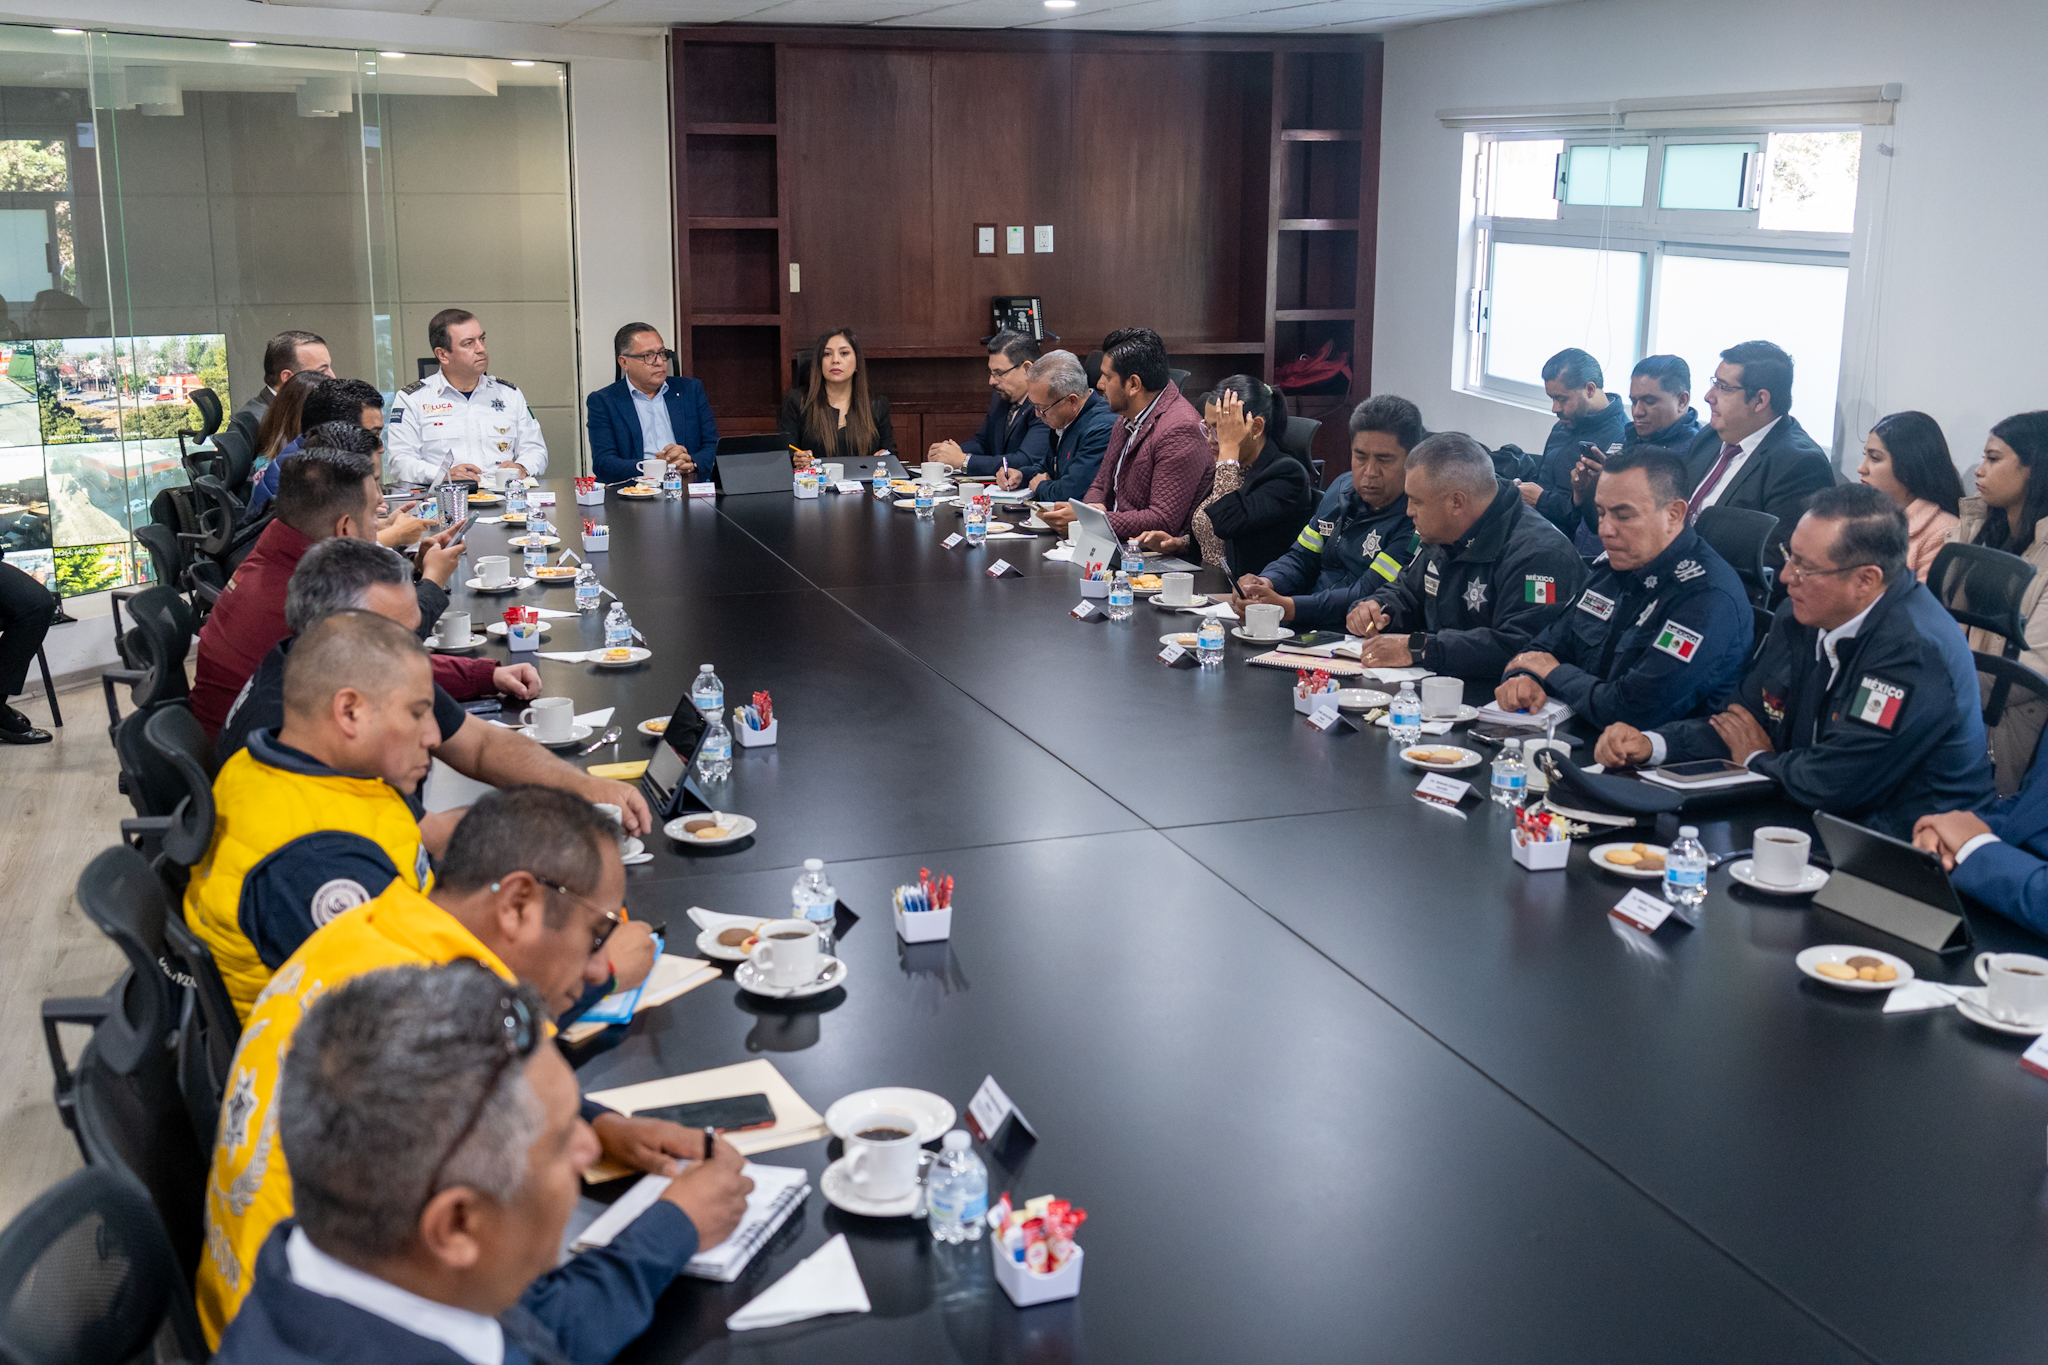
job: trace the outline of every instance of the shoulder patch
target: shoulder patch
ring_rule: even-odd
[[[423,378],[403,387],[399,390],[400,393],[409,394],[415,393],[423,389],[426,385],[427,381]]]
[[[1688,664],[1704,638],[1701,634],[1667,619],[1652,647]]]
[[[504,379],[500,376],[493,374],[491,377],[494,383],[498,385],[516,392],[518,391],[518,387],[510,381]]]
[[[347,878],[336,878],[323,883],[311,898],[309,909],[315,927],[324,926],[340,915],[367,902],[370,898],[366,889],[360,882]]]
[[[1864,675],[1846,710],[1849,718],[1888,732],[1893,731],[1902,708],[1910,693],[1911,688],[1871,675]]]
[[[1600,594],[1589,588],[1583,592],[1579,602],[1579,609],[1588,613],[1602,621],[1610,620],[1617,604],[1614,599]]]
[[[1674,576],[1681,582],[1686,582],[1701,576],[1706,572],[1703,566],[1696,561],[1688,559],[1679,562],[1673,569]]]
[[[1525,576],[1525,603],[1552,604],[1558,600],[1556,578],[1546,575],[1530,574]]]

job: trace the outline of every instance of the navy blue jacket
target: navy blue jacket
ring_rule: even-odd
[[[610,483],[636,478],[639,462],[647,456],[641,427],[627,379],[621,378],[611,385],[590,394],[585,401],[593,472],[601,482]],[[669,376],[660,397],[666,405],[675,441],[689,451],[700,481],[709,479],[714,468],[718,429],[703,384],[694,378]]]
[[[1984,819],[2001,842],[1982,845],[1954,869],[1951,880],[1956,889],[2038,934],[2048,936],[2048,761],[2048,744],[2038,751],[2019,792],[1983,812]]]
[[[1688,527],[1655,559],[1634,572],[1614,570],[1604,555],[1596,561],[1575,609],[1547,626],[1528,646],[1560,660],[1541,686],[1598,729],[1620,721],[1647,731],[1674,719],[1713,715],[1724,708],[1740,680],[1751,650],[1755,622],[1739,575]]]
[[[1049,441],[1044,459],[1036,466],[1020,466],[1027,482],[1036,473],[1045,473],[1048,479],[1033,492],[1033,498],[1044,502],[1079,501],[1092,485],[1105,454],[1116,418],[1098,392],[1091,391],[1073,422]]]
[[[1356,494],[1349,470],[1334,480],[1292,546],[1260,571],[1279,595],[1292,598],[1295,612],[1290,619],[1296,629],[1341,629],[1350,605],[1366,592],[1392,582],[1420,548],[1403,494],[1381,509],[1374,509]]]
[[[1050,432],[1028,400],[1019,400],[1014,406],[997,391],[992,393],[989,410],[977,434],[959,445],[968,457],[962,471],[971,475],[989,475],[997,472],[1006,461],[1013,468],[1043,467],[1050,442]]]
[[[686,1214],[663,1200],[636,1219],[608,1246],[585,1251],[534,1281],[513,1309],[499,1316],[506,1338],[506,1365],[605,1365],[648,1327],[656,1301],[698,1248],[696,1231]],[[445,1346],[342,1301],[299,1287],[291,1278],[285,1245],[296,1220],[286,1219],[275,1228],[258,1255],[253,1285],[212,1359],[221,1365],[462,1365],[461,1359]]]
[[[1580,510],[1573,502],[1570,475],[1581,456],[1581,443],[1589,443],[1604,451],[1624,440],[1624,432],[1632,427],[1627,400],[1608,392],[1606,407],[1574,423],[1556,422],[1547,437],[1534,481],[1543,488],[1535,507],[1567,536],[1573,536],[1582,521]]]
[[[1638,449],[1657,448],[1668,450],[1683,459],[1700,431],[1700,423],[1695,409],[1688,407],[1683,415],[1675,422],[1647,436],[1639,436],[1632,422],[1624,427],[1623,444],[1624,453],[1632,453]]]
[[[1751,769],[1774,778],[1794,801],[1903,839],[1924,813],[1984,807],[1995,790],[1975,668],[1963,635],[1941,603],[1906,569],[1887,587],[1854,638],[1839,646],[1840,666],[1830,687],[1825,657],[1818,657],[1819,630],[1799,624],[1789,602],[1778,611],[1759,656],[1746,673],[1735,697],[1763,727],[1775,752],[1752,761]],[[1732,756],[1706,719],[1690,719],[1660,727],[1670,762]]]

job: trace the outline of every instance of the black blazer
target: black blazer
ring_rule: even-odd
[[[1214,530],[1224,542],[1227,568],[1233,583],[1244,574],[1258,572],[1287,551],[1314,512],[1320,496],[1308,466],[1269,439],[1257,460],[1250,466],[1243,486],[1208,503],[1204,509]]]
[[[1812,493],[1835,483],[1835,473],[1824,452],[1789,414],[1774,426],[1736,474],[1714,505],[1764,511],[1779,518],[1766,550],[1766,562],[1775,569],[1783,566],[1786,543]],[[1694,490],[1717,461],[1724,441],[1712,426],[1702,426],[1685,456],[1689,486]]]
[[[814,449],[812,439],[806,432],[803,409],[804,393],[792,387],[785,395],[778,414],[778,431],[785,441],[800,449],[810,449],[819,463],[872,456],[878,449],[902,456],[896,449],[887,396],[871,393],[870,403],[877,434],[875,445],[870,449],[856,449],[849,443],[844,427],[835,432],[831,450]]]

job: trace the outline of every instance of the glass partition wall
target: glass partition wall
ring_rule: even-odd
[[[200,424],[187,395],[211,387],[231,411],[262,389],[264,342],[283,329],[311,330],[328,340],[337,374],[368,379],[388,395],[432,367],[426,321],[444,306],[467,307],[486,323],[493,372],[523,389],[543,429],[557,471],[580,464],[565,68],[546,63],[0,26],[0,553],[69,596],[142,580],[150,567],[131,537],[161,487],[184,481],[177,432]]]

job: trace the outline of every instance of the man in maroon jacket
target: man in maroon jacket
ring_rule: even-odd
[[[1192,515],[1208,492],[1214,476],[1214,455],[1203,434],[1201,418],[1170,378],[1164,344],[1156,332],[1146,328],[1123,328],[1110,334],[1104,341],[1101,372],[1096,385],[1117,420],[1097,476],[1083,500],[1105,509],[1111,528],[1121,541],[1154,529],[1181,537],[1189,533]],[[1042,513],[1047,522],[1063,530],[1073,517],[1069,506]]]

